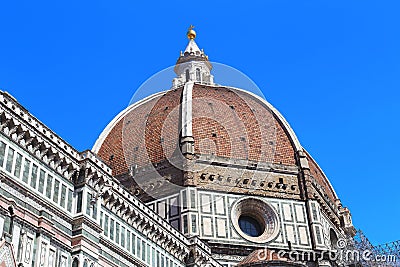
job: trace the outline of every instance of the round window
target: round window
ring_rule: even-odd
[[[249,216],[243,215],[239,217],[239,226],[242,231],[246,234],[252,237],[256,237],[260,236],[263,232],[264,230],[261,224],[255,219]]]
[[[261,199],[253,197],[247,197],[238,200],[233,206],[231,212],[231,217],[232,223],[237,232],[244,238],[250,241],[258,243],[265,243],[275,238],[279,231],[278,218],[277,214],[273,208],[268,203]]]

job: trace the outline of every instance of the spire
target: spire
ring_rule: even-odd
[[[190,39],[190,40],[184,52],[185,53],[186,53],[194,55],[201,55],[202,52],[197,45],[194,40],[195,39]],[[205,57],[204,53],[203,51],[203,54]]]
[[[183,53],[182,50],[175,66],[174,70],[177,75],[177,77],[173,79],[173,87],[177,87],[186,83],[190,81],[197,83],[208,84],[214,84],[213,79],[211,72],[212,66],[208,59],[208,56],[205,54],[203,49],[200,50],[194,39],[198,36],[194,30],[194,26],[191,25],[188,30],[186,34],[189,40],[189,42]]]

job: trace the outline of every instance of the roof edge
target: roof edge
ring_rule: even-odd
[[[339,198],[330,181],[322,169],[316,161],[310,154],[308,151],[303,148],[304,151],[309,159],[313,161],[313,162],[321,173],[329,186],[329,188],[332,192],[336,199],[336,200],[339,199]]]
[[[101,133],[97,139],[91,150],[93,153],[97,154],[101,147],[104,141],[110,132],[119,121],[124,118],[126,114],[130,112],[132,110],[150,101],[156,97],[160,96],[171,90],[166,90],[151,95],[135,103],[128,106],[124,109],[116,116],[111,120]]]

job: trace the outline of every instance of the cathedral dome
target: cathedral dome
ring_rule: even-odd
[[[300,162],[296,152],[305,150],[301,146],[295,134],[285,119],[272,105],[262,98],[250,92],[236,88],[222,86],[191,83],[191,100],[186,100],[188,85],[155,94],[129,106],[113,119],[100,136],[92,150],[112,168],[114,176],[120,176],[129,173],[131,167],[144,168],[171,161],[179,154],[185,154],[182,148],[185,137],[192,137],[193,149],[191,153],[194,159],[216,160],[230,164],[234,163],[251,165],[259,167],[265,166],[287,170],[300,168]],[[308,164],[312,175],[332,202],[336,201],[337,197],[329,181],[314,160],[305,152]],[[189,135],[183,133],[190,127]],[[191,109],[187,107],[189,102]]]
[[[94,151],[113,168],[114,175],[126,174],[131,163],[142,167],[151,164],[158,164],[174,156],[179,147],[181,135],[180,122],[183,118],[191,118],[191,129],[194,142],[194,157],[211,156],[223,158],[275,164],[289,166],[296,166],[295,153],[300,147],[295,134],[277,110],[260,97],[246,91],[236,88],[198,84],[194,83],[192,89],[191,110],[185,109],[183,102],[183,87],[155,94],[141,101],[130,106],[123,111],[108,125],[95,144]]]
[[[332,204],[336,202],[337,196],[328,180],[319,167],[300,144],[294,132],[283,116],[268,102],[264,98],[243,89],[215,84],[211,72],[212,66],[207,57],[194,41],[194,35],[190,35],[188,46],[179,58],[174,70],[178,77],[174,79],[172,89],[157,93],[130,105],[113,119],[104,130],[93,147],[93,151],[111,167],[115,177],[123,177],[126,186],[131,187],[130,181],[126,182],[126,176],[134,176],[135,172],[144,171],[155,166],[175,165],[175,158],[183,158],[198,162],[207,162],[221,166],[238,166],[243,169],[277,170],[282,173],[290,172],[296,176],[299,169],[308,169],[313,180],[323,196]],[[302,195],[299,182],[295,181],[289,189],[282,181],[284,190],[293,190],[290,194]],[[196,170],[194,176],[198,175],[199,182],[208,173]],[[177,167],[178,171],[183,171],[182,167]],[[219,172],[215,177],[222,177]]]

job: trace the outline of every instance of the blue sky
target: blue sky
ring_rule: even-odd
[[[400,65],[400,2],[359,0],[345,1],[296,1],[274,0],[233,2],[229,1],[168,1],[152,2],[127,0],[105,1],[0,1],[0,88],[10,92],[31,112],[67,141],[79,150],[91,148],[100,132],[117,113],[127,106],[136,89],[149,77],[159,71],[174,64],[187,43],[185,32],[190,24],[195,25],[198,35],[196,42],[209,56],[211,60],[229,65],[245,73],[260,87],[269,102],[281,111],[297,134],[302,144],[318,162],[328,176],[342,201],[351,210],[355,226],[362,229],[373,243],[377,244],[400,239],[399,167]]]

